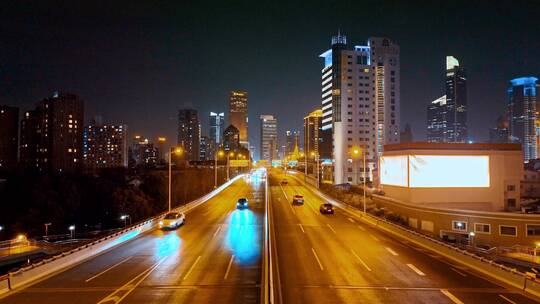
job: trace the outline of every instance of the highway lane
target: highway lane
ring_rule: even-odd
[[[261,249],[264,208],[264,184],[257,176],[248,180],[240,179],[206,203],[194,209],[186,215],[186,224],[178,229],[170,231],[156,230],[132,240],[125,244],[66,271],[53,276],[0,300],[0,303],[20,304],[25,303],[78,303],[210,303],[258,303],[260,295],[261,267]],[[236,210],[236,202],[239,197],[248,197],[251,206],[246,210]]]
[[[277,254],[278,271],[276,280],[280,286],[278,297],[285,303],[504,303],[536,303],[515,290],[510,290],[480,277],[467,268],[450,262],[435,253],[422,250],[411,244],[393,238],[361,222],[356,218],[337,208],[335,215],[321,215],[318,209],[323,200],[291,177],[287,177],[288,185],[280,185],[279,181],[284,178],[284,174],[272,174],[270,180],[271,209]],[[291,206],[293,194],[305,195],[305,206]]]

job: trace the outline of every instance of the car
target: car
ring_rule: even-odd
[[[320,205],[320,212],[323,214],[334,214],[334,209],[332,204],[328,203],[324,203]]]
[[[248,199],[246,198],[240,198],[239,200],[238,198],[237,205],[237,209],[244,209],[248,208]]]
[[[185,217],[184,213],[176,212],[168,212],[159,223],[159,227],[162,229],[175,229],[184,224],[185,222]]]
[[[283,185],[289,184],[288,183],[287,179],[282,179],[281,182],[282,186]]]
[[[304,197],[301,195],[297,195],[299,194],[295,195],[294,195],[292,200],[292,204],[294,204],[303,205],[304,203]]]

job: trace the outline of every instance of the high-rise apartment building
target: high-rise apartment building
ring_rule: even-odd
[[[277,159],[277,153],[279,148],[278,144],[277,133],[277,120],[271,115],[260,115],[261,127],[261,134],[260,159],[268,161],[270,163],[273,159]]]
[[[332,153],[331,139],[331,135],[327,132],[322,131],[322,109],[317,109],[307,115],[304,119],[304,153],[309,156],[313,155],[311,154],[319,155],[319,159],[331,159]]]
[[[467,99],[466,72],[464,67],[460,66],[459,62],[454,56],[447,56],[446,59],[446,121],[446,138],[445,142],[468,142],[467,117]]]
[[[231,91],[229,97],[229,124],[236,127],[240,133],[240,141],[241,145],[248,149],[249,146],[248,141],[248,93],[244,91]]]
[[[431,102],[427,109],[427,142],[445,142],[446,138],[447,125],[446,118],[446,95],[445,95]]]
[[[508,90],[508,112],[509,124],[510,140],[514,142],[518,142],[522,144],[524,161],[527,162],[532,159],[536,159],[540,156],[538,151],[539,147],[538,141],[540,137],[539,119],[537,103],[538,102],[537,93],[540,88],[537,77],[521,77],[510,81],[511,86]]]
[[[84,104],[78,95],[58,92],[55,92],[52,97],[45,99],[37,104],[36,109],[25,113],[21,122],[21,131],[20,154],[21,163],[24,165],[46,171],[58,172],[79,170],[82,166]]]
[[[197,161],[199,158],[200,131],[200,127],[197,110],[191,109],[181,109],[178,113],[178,144],[183,147],[185,155],[187,160]]]
[[[285,131],[286,139],[284,155],[285,156],[289,155],[294,152],[296,146],[299,150],[300,148],[300,142],[299,138],[300,136],[300,132],[295,130],[289,130]]]
[[[107,168],[117,168],[122,167],[127,168],[128,164],[128,150],[127,125],[123,124],[102,124],[94,122],[85,127],[83,133],[83,158],[85,171],[90,172],[95,172]]]
[[[0,171],[11,171],[15,169],[17,165],[18,137],[19,109],[15,107],[0,105]]]
[[[319,56],[325,59],[322,71],[322,132],[328,132],[332,139],[332,154],[334,170],[334,175],[333,179],[335,184],[348,183],[360,183],[364,178],[372,180],[377,168],[378,157],[381,153],[385,144],[399,143],[400,123],[400,48],[396,43],[387,38],[369,38],[366,46],[347,47],[346,36],[339,34],[331,39],[331,48]],[[363,176],[362,162],[353,160],[351,150],[355,147],[362,148],[366,153],[367,176]],[[355,176],[360,177],[356,181]]]
[[[208,136],[202,136],[200,137],[199,154],[199,159],[200,161],[213,160],[214,158],[214,151],[213,147],[212,142]]]

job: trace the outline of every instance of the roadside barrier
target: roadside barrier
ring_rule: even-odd
[[[22,288],[32,284],[39,280],[56,273],[64,271],[89,259],[112,249],[125,243],[126,242],[135,238],[142,234],[157,228],[159,220],[164,217],[167,212],[162,213],[146,220],[134,224],[117,232],[81,246],[29,265],[0,277],[0,295],[8,292],[14,289]],[[204,203],[216,195],[236,181],[244,176],[244,174],[240,174],[230,180],[207,194],[187,204],[173,209],[175,211],[185,213]]]

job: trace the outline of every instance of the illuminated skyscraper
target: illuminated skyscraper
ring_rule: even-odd
[[[511,141],[522,143],[524,161],[527,162],[532,159],[536,159],[539,157],[537,140],[540,136],[540,132],[536,125],[539,118],[537,103],[538,102],[537,93],[540,88],[537,77],[521,77],[510,81],[511,86],[508,90],[508,111],[510,138]]]
[[[467,99],[466,72],[464,67],[460,66],[459,62],[454,56],[446,56],[446,100],[445,121],[446,125],[445,134],[445,142],[468,142],[467,117]]]
[[[79,170],[82,166],[84,104],[78,95],[58,92],[55,92],[52,97],[45,99],[37,104],[36,109],[25,113],[21,122],[21,138],[20,149],[21,163],[26,166],[36,168],[40,170],[58,172]]]
[[[246,148],[249,148],[248,141],[248,93],[244,91],[231,91],[229,97],[229,124],[235,126],[238,130],[240,134],[240,144]]]
[[[196,161],[199,160],[200,131],[200,127],[197,110],[191,109],[181,109],[178,113],[178,144],[183,147],[186,158],[188,160]]]
[[[210,128],[209,139],[211,139],[217,146],[221,145],[224,122],[224,113],[220,113],[210,112]]]
[[[15,107],[0,105],[0,171],[10,171],[16,168],[17,164],[18,138],[19,109]]]
[[[277,120],[271,115],[260,115],[261,127],[261,134],[260,159],[270,162],[274,159],[277,159],[277,153],[279,148],[278,144],[277,135]]]
[[[377,160],[385,144],[399,143],[400,133],[400,48],[396,43],[387,38],[369,38],[366,46],[356,46],[348,48],[345,36],[339,33],[331,39],[331,48],[319,56],[325,59],[322,71],[322,131],[332,138],[332,154],[334,170],[334,175],[333,179],[335,184],[348,183],[360,183],[364,178],[372,180],[377,169]],[[365,148],[367,161],[366,176],[354,172],[364,172],[361,162],[353,162],[351,154],[352,147]]]
[[[431,102],[427,109],[427,142],[445,142],[445,138],[447,126],[446,117],[446,95],[445,95]]]

